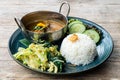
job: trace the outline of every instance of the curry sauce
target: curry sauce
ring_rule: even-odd
[[[62,21],[58,20],[54,19],[56,20],[42,20],[31,23],[27,25],[27,29],[34,32],[52,32],[62,29],[65,25]]]

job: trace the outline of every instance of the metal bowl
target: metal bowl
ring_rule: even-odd
[[[27,14],[21,18],[20,22],[17,20],[15,20],[18,25],[21,29],[26,38],[30,41],[33,42],[37,43],[40,39],[47,40],[51,42],[54,41],[61,39],[63,36],[64,38],[65,32],[66,34],[68,21],[67,17],[70,11],[70,6],[67,2],[63,2],[60,7],[59,12],[47,11],[38,11],[32,12]],[[40,33],[31,31],[27,29],[27,25],[31,23],[36,22],[42,20],[53,20],[56,19],[64,23],[65,25],[62,29],[52,32]],[[65,16],[62,14],[61,13],[62,6],[65,4],[69,5],[68,6],[68,11],[66,16]]]

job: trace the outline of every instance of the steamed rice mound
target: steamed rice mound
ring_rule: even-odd
[[[67,62],[68,62],[75,65],[85,65],[91,63],[94,59],[97,54],[96,47],[96,43],[88,36],[84,34],[74,33],[76,34],[71,34],[69,35],[65,38],[64,39],[61,45],[60,51],[61,51],[62,56],[64,56]]]

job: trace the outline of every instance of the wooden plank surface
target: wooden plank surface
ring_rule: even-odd
[[[67,80],[71,80],[69,79],[78,80],[76,79],[83,80],[120,80],[120,0],[65,0],[68,1],[70,3],[71,7],[71,11],[69,15],[70,16],[74,16],[84,18],[92,21],[95,22],[100,25],[108,31],[111,35],[113,39],[114,43],[114,48],[113,52],[111,56],[106,62],[94,69],[90,71],[75,75],[63,76],[56,76],[46,75],[34,72],[29,70],[22,67],[18,64],[9,56],[8,48],[8,41],[13,32],[17,29],[17,27],[13,19],[16,16],[20,18],[27,13],[31,12],[32,11],[43,10],[47,10],[58,11],[59,7],[59,6],[63,0],[0,0],[0,80],[50,80],[57,79],[62,80],[60,79]],[[63,10],[63,12],[64,14],[66,10]]]

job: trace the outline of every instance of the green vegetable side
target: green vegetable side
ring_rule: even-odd
[[[99,31],[95,28],[94,27],[90,27],[87,25],[83,24],[83,22],[79,21],[81,20],[71,18],[71,19],[68,20],[68,26],[69,34],[76,33],[80,33],[85,34],[89,36],[91,36],[89,37],[95,41],[95,43],[98,43],[100,40],[100,31]]]
[[[17,53],[15,54],[14,55],[15,58],[20,61],[25,65],[29,66],[31,68],[38,70],[50,72],[57,73],[57,72],[61,72],[63,71],[63,67],[65,62],[65,60],[57,49],[57,46],[55,46],[45,42],[45,43],[40,44],[39,42],[39,44],[31,43],[26,49],[21,47],[19,48]]]

